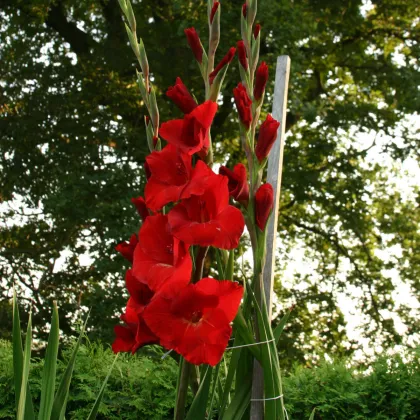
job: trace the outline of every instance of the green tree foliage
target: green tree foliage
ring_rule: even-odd
[[[396,311],[411,334],[418,332],[413,310],[407,305],[395,305],[394,296],[397,284],[390,273],[398,276],[417,297],[420,279],[418,189],[408,201],[398,187],[398,171],[404,158],[418,158],[418,138],[405,120],[420,107],[418,60],[419,54],[419,6],[417,0],[375,0],[371,2],[323,0],[265,0],[260,3],[259,20],[263,28],[262,56],[269,64],[273,76],[276,56],[287,53],[292,59],[282,200],[279,222],[281,251],[276,289],[281,302],[295,304],[295,314],[285,336],[282,350],[296,361],[309,351],[348,353],[357,345],[346,340],[344,315],[337,302],[340,293],[359,292],[357,304],[364,315],[361,334],[389,346],[402,341],[401,331],[397,331],[388,311]],[[112,248],[139,228],[139,221],[129,199],[142,193],[143,173],[142,165],[146,151],[143,117],[145,110],[135,83],[135,60],[126,37],[117,1],[31,0],[0,0],[0,61],[0,120],[2,228],[0,233],[2,293],[10,296],[12,281],[30,293],[35,303],[34,322],[37,326],[49,318],[47,302],[55,298],[62,309],[60,323],[66,335],[72,332],[71,325],[77,313],[92,306],[93,335],[109,341],[123,303],[123,260]],[[163,120],[179,114],[163,94],[179,75],[202,101],[200,76],[182,33],[185,27],[195,26],[205,40],[205,0],[144,0],[133,2],[140,34],[147,48]],[[216,159],[234,162],[243,158],[237,135],[237,120],[232,108],[232,89],[240,79],[236,61],[229,70],[229,78],[215,123]],[[222,1],[222,38],[219,57],[239,38],[239,16],[242,0]],[[305,244],[307,258],[317,262],[316,272],[310,276],[302,273],[287,283],[280,281],[298,244]],[[389,160],[387,167],[368,158],[373,149]],[[383,140],[374,143],[374,132]],[[84,254],[92,259],[84,264]],[[389,259],[382,255],[391,249]]]

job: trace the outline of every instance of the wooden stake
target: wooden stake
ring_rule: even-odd
[[[277,60],[275,84],[272,113],[274,119],[280,122],[280,126],[277,139],[269,155],[268,163],[267,182],[273,186],[274,194],[274,208],[268,222],[267,230],[266,257],[263,275],[263,281],[266,301],[270,320],[272,315],[272,300],[275,265],[275,257],[279,203],[281,187],[283,160],[284,143],[286,119],[287,107],[288,85],[290,72],[290,58],[287,56],[280,56]],[[251,399],[260,400],[264,398],[264,386],[262,369],[259,363],[255,361],[254,365],[252,394]],[[251,420],[260,420],[264,419],[264,402],[260,401],[251,401]],[[278,420],[276,419],[265,419],[268,420]]]

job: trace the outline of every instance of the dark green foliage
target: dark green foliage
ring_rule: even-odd
[[[149,350],[149,356],[140,356],[120,355],[115,365],[107,384],[107,388],[98,413],[97,419],[128,419],[147,418],[154,419],[171,418],[173,411],[177,370],[177,364],[169,357],[161,361],[161,352]],[[70,395],[66,412],[66,418],[85,420],[88,416],[115,356],[110,350],[105,350],[101,345],[94,345],[86,346],[82,345],[77,355],[76,362],[70,389]],[[12,353],[10,343],[0,340],[0,418],[11,419],[15,418],[13,386]],[[30,384],[35,405],[39,404],[41,385],[42,361],[35,359],[31,363],[31,373]],[[58,362],[57,375],[61,377],[71,353],[71,348],[64,352],[62,360]]]
[[[420,332],[416,313],[405,303],[397,308],[393,299],[397,286],[388,273],[395,272],[417,297],[420,287],[418,187],[409,201],[404,199],[392,177],[399,175],[401,161],[407,157],[418,158],[418,135],[400,122],[420,108],[419,37],[419,0],[372,0],[373,9],[362,14],[363,1],[309,0],[261,0],[257,19],[262,25],[262,59],[269,63],[271,77],[278,54],[289,54],[292,64],[279,233],[282,253],[276,290],[282,303],[296,304],[295,313],[281,343],[281,351],[292,360],[303,360],[308,350],[348,356],[358,345],[347,340],[343,313],[338,304],[339,293],[348,293],[348,286],[362,294],[355,304],[365,316],[361,334],[388,347],[405,339],[386,312],[395,310],[411,334]],[[76,316],[92,307],[91,320],[97,327],[90,335],[109,343],[124,303],[123,278],[126,262],[112,250],[117,242],[127,239],[141,225],[129,198],[140,195],[144,179],[142,165],[147,150],[143,118],[145,112],[135,81],[135,60],[127,40],[117,0],[0,0],[0,197],[1,206],[0,255],[1,300],[10,295],[12,283],[34,298],[34,325],[47,325],[51,300],[58,300],[61,327],[66,337],[75,334],[71,326]],[[195,25],[205,42],[207,36],[204,0],[144,0],[133,2],[140,34],[146,47],[163,121],[181,115],[163,94],[179,75],[201,102],[203,98],[200,76],[182,30]],[[236,59],[229,68],[226,87],[213,130],[216,160],[228,160],[230,165],[244,158],[239,146],[236,117],[232,109],[232,89],[240,79]],[[222,1],[222,36],[218,59],[239,39],[239,17],[243,0]],[[283,270],[287,267],[295,244],[304,244],[308,259],[319,263],[311,276],[296,274],[289,285],[281,282]],[[387,168],[367,158],[374,135],[369,130],[390,136],[375,148],[392,162]],[[270,80],[264,113],[270,111],[274,78]],[[356,136],[364,133],[366,144],[356,146]],[[87,254],[93,259],[84,265],[81,255]],[[391,254],[389,259],[382,258],[380,252]],[[314,332],[320,332],[316,340],[310,340]],[[393,246],[402,247],[395,254]]]
[[[409,358],[408,363],[400,356],[382,357],[373,364],[367,372],[355,375],[353,368],[348,367],[343,363],[324,363],[315,369],[299,368],[285,379],[286,407],[292,419],[305,419],[309,417],[313,408],[316,407],[315,419],[342,420],[352,419],[357,420],[371,419],[380,420],[394,419],[403,420],[417,420],[420,416],[420,353],[418,349],[408,354]]]
[[[386,419],[415,420],[420,417],[420,352],[411,351],[405,354],[406,360],[397,355],[392,357],[382,357],[370,367],[368,372],[357,372],[354,367],[346,367],[345,363],[324,363],[320,366],[312,369],[300,367],[284,377],[284,389],[286,406],[290,418],[295,420],[308,419],[313,408],[317,407],[315,419],[342,420]],[[172,418],[177,371],[177,364],[169,357],[162,361],[160,352],[148,349],[149,355],[121,355],[109,379],[105,396],[100,409],[99,419],[145,419],[168,420]],[[81,346],[77,359],[67,409],[69,419],[86,419],[114,356],[110,350],[106,350],[100,345]],[[9,342],[0,341],[0,418],[14,419],[14,406],[12,361],[12,351]],[[34,400],[38,400],[40,392],[42,365],[40,361],[33,359],[31,371],[31,384]],[[62,360],[59,364],[59,374],[63,371],[65,364]],[[64,359],[69,357],[70,351],[65,351]]]

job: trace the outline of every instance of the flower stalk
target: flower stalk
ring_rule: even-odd
[[[216,381],[209,398],[211,376],[215,382],[219,373],[212,374],[210,367],[219,366],[226,350],[233,350],[224,389],[219,389],[220,398],[219,415],[230,419],[237,411],[237,394],[242,400],[240,409],[243,414],[250,402],[252,364],[257,360],[263,370],[266,418],[276,420],[284,418],[279,361],[265,298],[263,277],[266,249],[266,224],[273,207],[272,186],[262,183],[268,155],[275,139],[278,125],[270,115],[260,127],[260,119],[269,70],[265,63],[258,65],[261,35],[260,26],[255,24],[258,0],[246,0],[241,11],[241,40],[215,65],[220,36],[221,2],[208,0],[209,45],[205,49],[195,28],[185,29],[187,40],[204,80],[204,103],[197,103],[179,77],[166,94],[184,113],[183,118],[161,123],[156,98],[156,91],[150,82],[150,70],[143,42],[137,39],[136,24],[129,0],[119,0],[127,21],[126,28],[129,39],[142,71],[138,73],[138,85],[149,114],[145,119],[147,138],[151,154],[146,157],[147,183],[143,199],[135,199],[136,207],[144,221],[138,235],[133,235],[129,243],[119,244],[116,248],[133,266],[126,272],[126,284],[130,297],[121,319],[124,324],[115,327],[116,339],[113,345],[114,351],[135,351],[143,345],[156,344],[172,349],[181,355],[176,398],[175,420],[184,419],[187,394],[189,385],[195,396],[187,418],[204,419],[208,399],[213,407]],[[222,166],[218,175],[212,171],[213,157],[211,127],[218,108],[217,103],[229,65],[237,51],[239,60],[240,82],[234,90],[234,97],[239,116],[239,133],[248,163],[248,173],[245,165],[238,163],[232,170]],[[253,253],[253,275],[249,283],[245,280],[242,285],[233,281],[235,274],[235,255],[245,224],[250,236]],[[216,248],[217,268],[220,279],[203,278],[203,269],[210,246]],[[233,348],[227,346],[232,333],[232,325],[235,330]],[[236,379],[235,396],[230,404],[231,386]],[[200,383],[197,365],[204,365],[202,376]],[[237,207],[230,204],[230,197],[238,203]],[[260,133],[256,142],[258,126]],[[166,142],[162,149],[161,140]]]

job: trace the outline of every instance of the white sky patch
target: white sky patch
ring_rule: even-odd
[[[374,7],[373,2],[372,4],[371,0],[363,0],[362,5],[360,8],[361,13],[363,16],[367,16],[368,12],[372,10]]]

